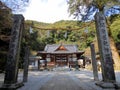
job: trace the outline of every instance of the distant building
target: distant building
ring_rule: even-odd
[[[52,44],[54,45],[46,45],[44,51],[39,51],[37,52],[37,56],[41,56],[42,57],[41,60],[45,60],[45,66],[47,67],[62,66],[68,66],[75,67],[77,63],[77,61],[80,57],[83,53],[84,55],[84,51],[79,51],[77,45],[68,45],[58,44],[60,45],[56,44]]]

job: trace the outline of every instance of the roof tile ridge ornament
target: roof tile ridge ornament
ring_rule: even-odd
[[[64,50],[68,51],[68,50],[62,42],[61,42],[55,50],[55,51],[60,50]]]

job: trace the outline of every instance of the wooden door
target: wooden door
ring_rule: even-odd
[[[61,66],[66,66],[67,64],[67,57],[65,56],[59,55],[61,56],[56,56],[56,65]]]

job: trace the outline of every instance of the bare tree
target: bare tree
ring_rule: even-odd
[[[25,10],[25,7],[29,5],[30,0],[1,0],[2,2],[6,4],[9,8],[11,8],[14,13],[16,13],[21,12]]]
[[[118,8],[113,7],[119,5],[120,5],[120,0],[67,0],[68,6],[69,4],[68,10],[70,13],[70,15],[74,15],[76,17],[80,20],[85,21],[83,20],[88,20],[93,19],[94,16],[96,12],[101,11],[104,13],[107,13],[107,11],[113,13],[113,11],[118,10],[120,13],[120,7]]]

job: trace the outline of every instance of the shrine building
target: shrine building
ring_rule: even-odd
[[[80,59],[81,55],[85,54],[84,53],[84,51],[79,51],[77,45],[70,45],[58,44],[55,44],[51,45],[46,45],[44,49],[44,51],[39,51],[37,52],[37,56],[41,56],[41,59],[39,60],[45,60],[46,64],[45,63],[46,67],[53,67],[57,65],[58,66],[70,66],[75,67],[78,59]]]

